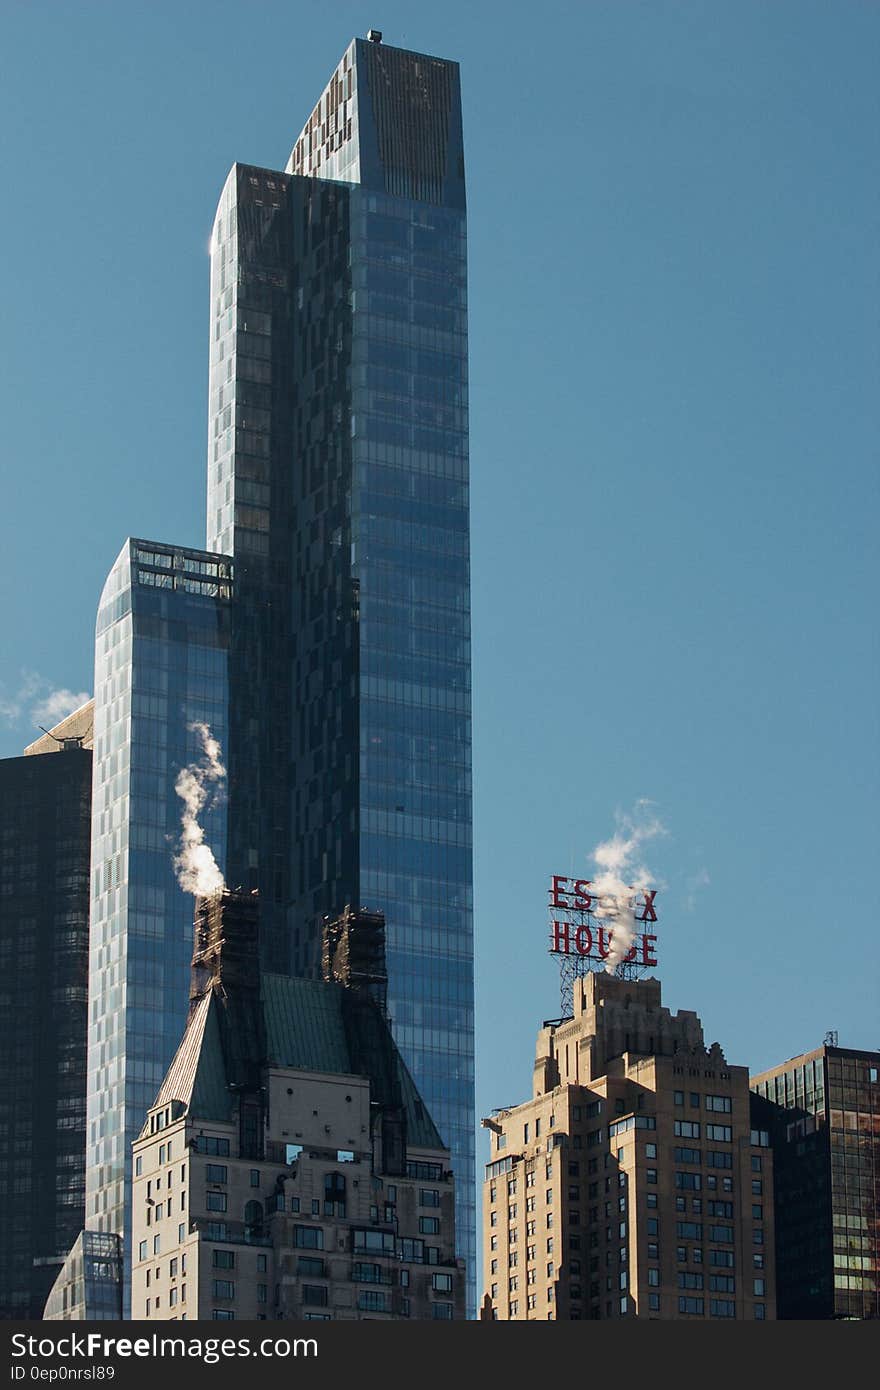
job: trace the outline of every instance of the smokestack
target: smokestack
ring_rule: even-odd
[[[266,1058],[266,1042],[261,1000],[258,921],[259,901],[257,892],[245,893],[223,889],[220,893],[196,898],[194,925],[195,939],[191,973],[190,1012],[206,994],[213,993],[218,1004],[222,1043],[228,1078],[235,1087],[246,1092],[260,1093],[261,1070]]]
[[[385,955],[385,918],[381,912],[372,912],[362,909],[355,911],[348,904],[340,916],[334,919],[325,918],[322,941],[322,973],[325,981],[338,983],[349,989],[368,994],[385,1016],[387,1003],[387,969]]]

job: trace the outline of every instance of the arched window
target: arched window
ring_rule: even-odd
[[[245,1236],[261,1236],[263,1232],[263,1226],[264,1216],[262,1203],[256,1200],[251,1200],[246,1203],[244,1211]]]

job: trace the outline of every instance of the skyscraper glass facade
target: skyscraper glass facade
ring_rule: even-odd
[[[758,1098],[756,1112],[771,1134],[774,1152],[779,1317],[796,1319],[813,1318],[867,1319],[880,1317],[880,1053],[826,1045],[751,1079],[751,1085]]]
[[[93,753],[73,737],[66,746],[46,738],[45,743],[60,750],[0,761],[0,1058],[0,1318],[38,1319],[60,1265],[83,1223],[85,1126],[90,804]]]
[[[130,1231],[130,1149],[186,1026],[194,901],[177,883],[172,861],[181,826],[181,802],[175,790],[176,775],[203,752],[193,724],[205,723],[223,747],[227,735],[229,615],[232,565],[227,557],[130,539],[113,566],[101,596],[96,629],[94,763],[92,806],[87,1125],[86,1228],[124,1235],[126,1258]],[[206,807],[200,821],[221,868],[225,857],[226,808],[219,799]]]
[[[465,200],[458,67],[453,63],[356,39],[349,47],[294,147],[286,172],[235,165],[220,199],[212,240],[208,546],[235,556],[228,864],[230,881],[261,889],[261,945],[268,968],[317,974],[322,920],[350,904],[384,911],[387,922],[390,1012],[396,1038],[454,1160],[461,1250],[473,1281],[475,1229]]]

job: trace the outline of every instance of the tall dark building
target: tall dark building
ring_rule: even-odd
[[[774,1153],[778,1317],[788,1319],[863,1319],[880,1317],[880,1053],[825,1045],[751,1078],[754,1123],[769,1131]]]
[[[0,761],[0,1057],[0,1317],[38,1319],[56,1274],[83,1223],[86,1126],[86,1071],[92,703],[88,704],[27,750],[30,755]]]
[[[352,906],[379,908],[387,918],[388,1002],[395,1038],[454,1158],[460,1250],[474,1274],[473,1001],[465,200],[458,64],[385,46],[375,32],[351,43],[295,143],[285,172],[234,164],[220,199],[212,236],[208,546],[235,558],[236,584],[230,684],[228,882],[261,891],[263,968],[318,977],[323,919]]]

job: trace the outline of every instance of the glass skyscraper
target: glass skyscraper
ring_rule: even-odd
[[[26,751],[29,756],[0,760],[0,1055],[4,1059],[0,1072],[0,1318],[38,1319],[57,1271],[83,1223],[84,1183],[90,810],[92,772],[91,707],[87,705]]]
[[[232,566],[228,557],[138,540],[128,540],[111,570],[100,600],[96,629],[94,755],[92,800],[86,1182],[86,1229],[123,1235],[127,1286],[130,1249],[131,1145],[156,1094],[186,1025],[194,900],[178,884],[172,862],[181,827],[181,802],[174,785],[181,768],[199,760],[202,749],[193,724],[205,723],[223,747],[228,729],[227,667]],[[221,868],[225,857],[226,809],[220,798],[206,807],[200,822]]]
[[[396,1039],[454,1161],[461,1254],[467,1259],[473,1306],[475,1240],[465,193],[458,65],[367,40],[353,40],[308,119],[284,172],[235,164],[222,193],[212,234],[208,547],[235,557],[236,581],[231,662],[228,881],[261,890],[261,947],[267,969],[317,975],[323,918],[351,904],[382,910],[388,926],[389,1009]]]
[[[837,1046],[837,1036],[832,1043],[798,1056],[752,1078],[754,1121],[767,1126],[774,1152],[775,1223],[778,1317],[785,1319],[877,1319],[880,1315],[880,1053]]]

